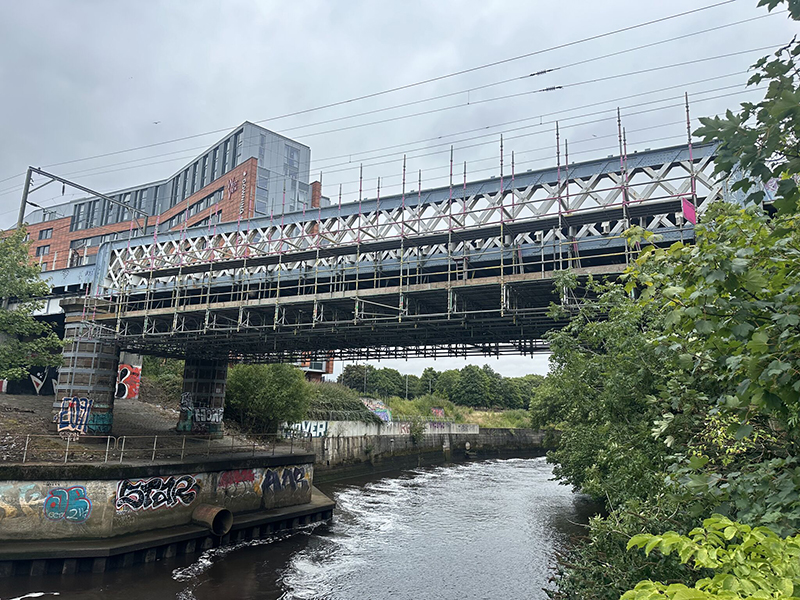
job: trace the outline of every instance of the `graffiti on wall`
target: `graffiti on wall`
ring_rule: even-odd
[[[309,481],[310,475],[303,466],[298,466],[294,467],[285,467],[277,469],[266,469],[262,486],[264,492],[269,491],[276,492],[287,489],[295,490],[298,489],[308,489],[310,485]]]
[[[27,483],[18,485],[11,484],[5,485],[0,485],[0,523],[7,519],[11,519],[28,516],[32,517],[40,513],[40,505],[44,494],[38,485],[34,483]]]
[[[144,480],[122,480],[118,482],[115,506],[117,511],[157,509],[164,507],[171,508],[179,505],[188,506],[196,499],[200,487],[195,477],[190,475],[179,476],[155,477]]]
[[[58,370],[46,367],[42,370],[32,371],[28,373],[36,395],[41,395],[43,388],[45,395],[49,393],[47,384],[49,383],[52,388],[53,393],[56,393]]]
[[[218,490],[222,491],[227,495],[242,495],[252,493],[261,495],[261,483],[263,476],[263,472],[259,469],[238,469],[240,470],[227,471],[220,474],[217,485]]]
[[[86,434],[90,412],[92,407],[93,401],[86,398],[71,397],[66,397],[62,400],[60,410],[56,417],[57,428],[59,433],[68,435],[71,437]]]
[[[202,423],[217,424],[222,423],[224,410],[222,407],[217,408],[205,407],[200,407],[194,408],[194,421],[197,423]]]
[[[411,431],[411,422],[399,422],[397,424],[398,430],[398,434],[403,435],[410,435]]]
[[[382,401],[369,398],[361,398],[362,403],[372,412],[385,422],[391,422],[392,420],[391,411]]]
[[[442,408],[431,408],[432,415],[435,417],[440,418],[444,418],[445,416],[445,410]]]
[[[297,423],[290,426],[291,429],[301,432],[312,437],[323,437],[327,435],[328,431],[328,421],[302,421],[301,423]]]
[[[141,367],[128,364],[120,364],[118,369],[117,386],[116,384],[115,398],[120,399],[124,398],[131,399],[138,399],[141,375]]]
[[[73,486],[68,488],[58,487],[51,489],[44,501],[44,516],[48,519],[53,521],[64,520],[71,522],[80,523],[85,521],[89,518],[92,508],[92,504],[87,495],[85,486]]]

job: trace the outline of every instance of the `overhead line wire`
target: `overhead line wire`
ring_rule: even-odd
[[[347,99],[284,114],[257,121],[254,123],[261,123],[277,120],[344,105],[420,86],[477,71],[524,59],[626,32],[715,8],[735,2],[737,0],[723,0],[723,1],[621,28],[552,46],[531,52],[491,62],[446,74]],[[232,128],[230,127],[205,132],[135,147],[72,160],[49,164],[47,167],[60,166],[154,147],[228,131]],[[0,181],[5,181],[20,175],[15,175]]]

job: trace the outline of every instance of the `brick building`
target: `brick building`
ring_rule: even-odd
[[[197,227],[213,228],[217,223],[243,221],[258,217],[278,217],[283,214],[328,205],[330,201],[321,195],[321,183],[310,181],[310,148],[252,123],[244,122],[168,178],[104,194],[118,202],[111,202],[106,198],[88,197],[31,211],[25,218],[29,238],[31,259],[40,264],[52,287],[54,299],[48,301],[44,314],[59,313],[58,297],[80,292],[92,280],[85,275],[95,263],[99,248],[104,242],[142,235],[143,217],[135,218],[135,210],[149,214],[146,235]],[[332,373],[332,361],[305,361],[299,365],[310,380],[320,380],[325,373]]]
[[[134,212],[124,204],[149,214],[147,234],[179,230],[185,227],[212,226],[217,223],[244,220],[255,217],[273,216],[328,204],[321,194],[321,184],[309,182],[310,148],[251,123],[245,122],[168,178],[105,194],[123,205],[113,203],[104,198],[85,198],[33,211],[26,216],[29,236],[32,241],[31,257],[48,271],[93,264],[100,244],[133,235],[142,222],[133,220]]]

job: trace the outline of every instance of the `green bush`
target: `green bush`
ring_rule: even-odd
[[[356,391],[342,384],[329,382],[311,384],[312,394],[308,411],[309,418],[323,420],[352,420],[379,424],[383,422],[378,416],[373,413],[364,405]]]
[[[306,381],[302,370],[287,364],[245,364],[233,366],[229,369],[225,403],[225,414],[227,418],[237,421],[243,429],[256,433],[275,433],[283,422],[293,423],[305,420],[314,389]]]

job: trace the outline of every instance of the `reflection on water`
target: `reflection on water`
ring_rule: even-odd
[[[6,583],[13,587],[0,595],[9,599],[34,592],[58,590],[63,598],[130,598],[130,591],[149,600],[161,598],[204,599],[240,598],[251,599],[421,599],[546,598],[541,588],[547,584],[552,555],[579,527],[593,507],[550,479],[552,471],[542,458],[478,462],[398,473],[390,477],[355,480],[320,487],[337,501],[336,521],[330,526],[320,526],[292,536],[281,536],[210,550],[199,557],[179,558],[98,575],[82,574],[67,578],[45,577],[38,580],[0,580],[0,591]]]

